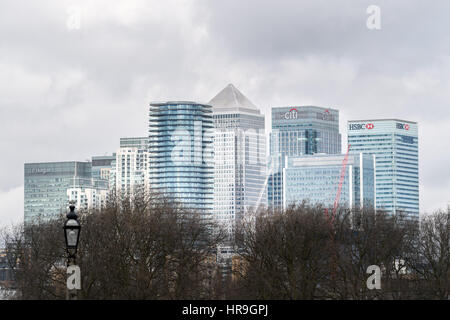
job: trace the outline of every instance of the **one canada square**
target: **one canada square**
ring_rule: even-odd
[[[232,234],[234,225],[246,213],[257,208],[262,205],[267,205],[267,198],[265,186],[266,174],[266,145],[264,116],[260,112],[257,107],[234,86],[230,83],[208,103],[213,107],[214,131],[214,157],[215,161],[214,178],[214,218]]]

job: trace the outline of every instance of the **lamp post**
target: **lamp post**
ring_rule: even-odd
[[[69,277],[67,281],[67,300],[77,300],[77,289],[80,289],[80,279],[79,268],[76,264],[76,256],[79,239],[81,228],[81,224],[77,221],[78,217],[75,212],[75,205],[71,204],[69,207],[70,211],[66,216],[67,220],[64,225],[63,229],[64,229],[65,240],[67,255],[67,270],[68,274],[72,272],[75,273]]]

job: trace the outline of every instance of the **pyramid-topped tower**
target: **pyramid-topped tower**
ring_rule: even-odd
[[[245,113],[258,114],[260,113],[257,107],[243,94],[232,84],[228,84],[225,88],[218,93],[208,104],[213,106],[213,112],[217,112],[224,113],[230,112]]]
[[[229,84],[214,97],[208,104],[213,107],[214,135],[214,188],[213,216],[218,223],[233,236],[236,222],[244,218],[245,214],[267,204],[266,183],[265,185],[266,153],[265,120],[264,116],[252,102],[233,85]],[[231,244],[224,244],[224,250],[220,249],[219,259],[231,259],[229,253],[233,250]]]

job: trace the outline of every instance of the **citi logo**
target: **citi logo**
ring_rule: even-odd
[[[291,108],[289,111],[284,114],[284,118],[287,120],[292,119],[297,119],[298,117],[298,112],[296,108]]]

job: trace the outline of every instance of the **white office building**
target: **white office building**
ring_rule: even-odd
[[[67,197],[69,202],[73,201],[75,206],[77,210],[82,211],[87,211],[93,209],[100,209],[106,206],[108,194],[108,189],[103,189],[91,187],[76,187],[72,188],[67,188]]]
[[[266,175],[266,141],[264,129],[265,124],[264,117],[253,103],[230,83],[208,103],[213,106],[214,131],[214,160],[215,164],[214,175],[214,200],[213,217],[232,234],[235,222],[242,218],[244,214],[261,206],[267,206],[267,196],[265,187]]]
[[[149,176],[149,170],[148,141],[148,137],[143,137],[139,138],[121,138],[120,143],[120,147],[116,153],[116,159],[112,164],[112,169],[110,173],[110,188],[116,192],[116,195],[130,196],[140,192],[149,192],[150,183]]]

